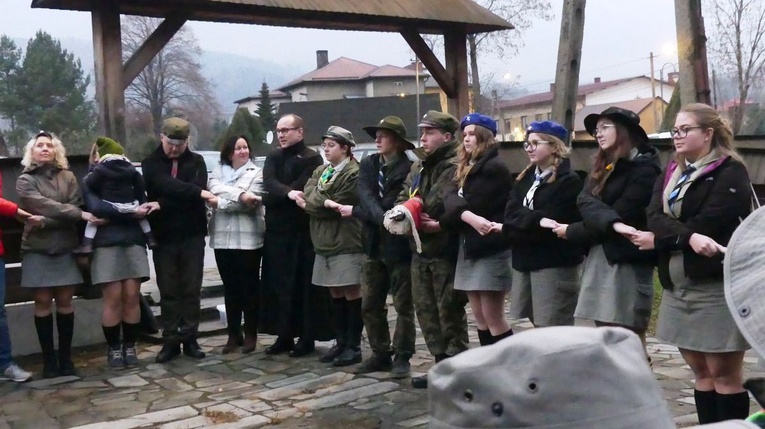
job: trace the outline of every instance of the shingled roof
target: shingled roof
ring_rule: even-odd
[[[390,65],[378,66],[355,60],[344,57],[340,57],[330,62],[326,65],[305,74],[278,88],[283,91],[304,82],[351,80],[361,80],[372,77],[409,77],[413,78],[417,75],[415,70]]]
[[[554,94],[553,90],[546,92],[534,94],[521,97],[515,99],[498,102],[497,108],[506,108],[539,104],[547,104],[552,103]],[[636,79],[647,78],[644,76],[633,76],[635,77],[625,78],[615,80],[592,83],[578,86],[578,97],[583,97],[594,92]]]
[[[136,0],[120,0],[118,4],[122,14],[162,17],[181,15],[189,20],[240,23],[292,27],[301,27],[342,30],[399,32],[405,29],[426,33],[442,34],[448,30],[461,29],[468,34],[513,29],[511,24],[471,0],[388,0],[384,1],[338,0],[171,0],[156,1]],[[32,8],[42,8],[85,11],[94,10],[96,2],[92,0],[32,0]]]

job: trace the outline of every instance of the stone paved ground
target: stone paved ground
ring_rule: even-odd
[[[283,428],[425,428],[427,421],[427,391],[411,389],[409,380],[391,380],[384,374],[354,375],[351,367],[336,369],[318,362],[316,354],[297,359],[264,355],[263,348],[274,341],[274,337],[263,335],[256,353],[220,355],[220,348],[226,341],[225,335],[202,339],[200,343],[209,356],[199,362],[183,356],[165,365],[155,364],[153,359],[160,346],[146,344],[140,351],[141,367],[133,370],[113,371],[105,368],[105,355],[102,347],[79,349],[76,360],[80,377],[33,381],[25,384],[0,382],[0,428],[102,428],[106,429],[157,428],[165,429],[278,427]],[[680,427],[695,424],[691,373],[675,348],[650,339],[649,345],[654,371]],[[412,359],[414,375],[425,373],[433,362],[420,335],[416,354]],[[746,359],[747,376],[762,376],[753,354],[749,353]],[[39,355],[21,360],[25,368],[40,372]],[[320,343],[317,351],[326,351],[332,344]],[[477,345],[475,330],[471,326],[471,344]],[[528,323],[515,324],[516,330],[528,329]],[[370,354],[369,348],[364,347],[365,357]]]

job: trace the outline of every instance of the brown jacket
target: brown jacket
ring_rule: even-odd
[[[59,254],[69,252],[78,246],[79,242],[77,231],[77,223],[81,220],[82,212],[80,208],[83,203],[77,180],[72,172],[50,164],[41,166],[33,164],[25,169],[16,181],[16,189],[20,199],[19,206],[32,214],[45,216],[44,226],[40,228],[32,228],[25,226],[22,238],[21,251],[51,254]]]

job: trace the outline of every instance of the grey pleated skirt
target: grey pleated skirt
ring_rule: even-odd
[[[147,253],[144,246],[132,245],[134,246],[121,246],[99,247],[94,248],[93,257],[91,264],[91,278],[93,284],[100,284],[130,279],[140,279],[141,283],[147,281],[150,277]]]
[[[463,240],[460,240],[460,244],[457,262],[455,272],[454,289],[464,291],[510,291],[512,284],[512,270],[511,251],[510,249],[485,257],[474,259],[465,259],[463,244]]]
[[[682,253],[678,252],[670,257],[669,274],[674,286],[673,290],[664,290],[660,308],[656,336],[661,340],[687,350],[712,353],[742,351],[751,348],[738,329],[726,304],[723,280],[700,281],[687,278],[684,272]]]
[[[510,303],[509,316],[514,319],[529,318],[535,327],[559,326],[574,325],[574,314],[577,304],[580,286],[579,280],[581,269],[580,265],[569,267],[556,267],[527,272],[513,270],[513,285],[510,295]]]
[[[609,264],[602,245],[596,245],[590,248],[589,254],[585,260],[578,302],[575,312],[575,318],[590,319],[600,322],[620,325],[638,329],[646,329],[649,323],[653,304],[653,267],[649,264]]]
[[[75,255],[71,253],[52,255],[29,252],[22,255],[22,271],[21,286],[29,288],[52,287],[74,285],[83,283],[83,279],[76,262]]]
[[[352,286],[361,284],[361,270],[365,255],[361,253],[328,256],[316,255],[314,261],[312,277],[312,283],[318,286],[331,287]]]

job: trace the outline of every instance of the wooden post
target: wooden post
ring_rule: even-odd
[[[579,72],[581,61],[586,0],[565,0],[563,7],[556,73],[551,116],[552,120],[562,124],[566,129],[573,131],[575,114],[577,105]]]
[[[164,19],[160,24],[133,54],[124,65],[123,72],[123,89],[127,89],[132,82],[144,69],[152,60],[166,45],[185,23],[186,19],[182,17],[177,16]]]
[[[126,145],[125,110],[125,104],[123,82],[121,31],[119,3],[113,0],[102,0],[94,3],[95,7],[92,13],[92,18],[96,87],[96,96],[98,107],[100,132]]]
[[[681,105],[697,102],[711,104],[710,96],[709,79],[706,52],[706,39],[703,20],[701,12],[701,0],[675,0],[675,7],[676,27],[678,47],[679,71],[680,75],[679,84]]]
[[[448,112],[455,117],[460,118],[469,112],[469,95],[467,67],[467,41],[466,32],[459,30],[453,30],[444,34],[445,56],[446,70],[454,84],[455,93],[451,95],[447,94],[448,98],[447,102]]]

